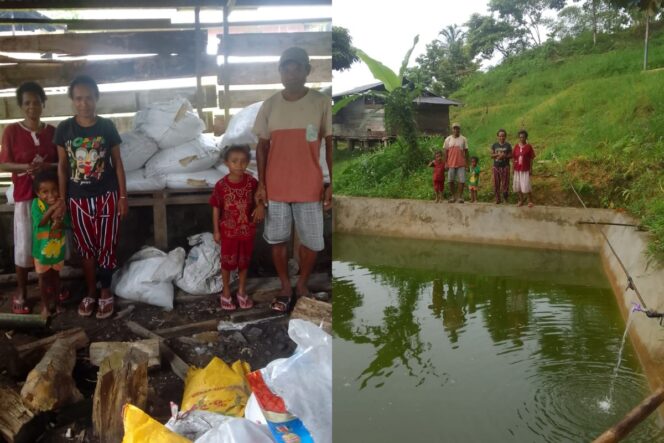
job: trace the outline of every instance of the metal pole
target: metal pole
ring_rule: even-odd
[[[201,55],[202,49],[200,18],[200,6],[195,6],[195,63],[196,85],[196,105],[198,114],[201,119],[203,119],[202,103],[203,99],[202,82],[200,70],[201,66]]]

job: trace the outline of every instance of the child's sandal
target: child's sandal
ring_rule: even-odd
[[[105,319],[111,317],[114,313],[114,297],[113,296],[106,298],[99,298],[98,303],[98,309],[96,315],[96,319]]]
[[[246,293],[242,294],[238,292],[237,295],[237,299],[240,309],[251,309],[254,305],[254,303],[251,297],[247,294]]]
[[[30,314],[30,310],[31,309],[26,306],[25,300],[20,301],[15,295],[12,299],[12,305],[11,309],[13,314],[25,315]]]
[[[95,298],[89,297],[84,297],[81,301],[78,308],[78,312],[79,316],[85,317],[89,317],[93,314],[95,306],[97,302]]]
[[[62,289],[58,295],[58,301],[59,303],[63,303],[69,300],[70,298],[70,293],[68,289]]]
[[[237,310],[237,307],[233,301],[232,297],[226,297],[225,298],[223,294],[220,297],[220,301],[221,309],[225,311],[233,311]]]

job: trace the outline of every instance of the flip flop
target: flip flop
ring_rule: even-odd
[[[233,311],[237,310],[237,307],[233,301],[232,297],[224,297],[223,294],[220,297],[220,301],[221,309],[225,311]]]
[[[96,319],[105,319],[111,317],[114,313],[114,297],[113,296],[106,298],[98,298],[98,309],[96,315]],[[109,308],[110,305],[110,310]]]
[[[254,305],[254,303],[251,297],[247,294],[242,294],[238,292],[236,297],[239,305],[240,309],[251,309]]]
[[[531,202],[530,202],[526,205],[530,208],[531,208],[535,205]]]
[[[271,303],[271,309],[276,312],[286,313],[290,310],[292,303],[293,298],[291,294],[291,296],[276,296]]]
[[[58,296],[58,302],[61,303],[65,302],[69,300],[71,296],[69,290],[65,288],[61,290]]]
[[[94,308],[97,302],[97,300],[91,297],[84,297],[81,301],[78,307],[78,312],[79,316],[85,317],[89,317],[93,314]]]
[[[16,296],[12,296],[12,305],[11,310],[13,314],[25,315],[30,314],[31,310],[26,305],[25,300],[21,301],[20,302]]]

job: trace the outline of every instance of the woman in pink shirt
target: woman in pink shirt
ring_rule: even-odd
[[[524,196],[527,201],[528,207],[532,207],[530,175],[532,167],[532,162],[535,156],[534,148],[527,142],[528,134],[526,130],[522,130],[518,132],[519,141],[514,148],[512,155],[514,164],[513,187],[514,192],[518,193],[518,201],[517,206],[522,206],[524,203]]]

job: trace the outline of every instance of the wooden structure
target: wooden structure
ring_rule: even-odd
[[[190,84],[196,81],[196,86],[156,88],[114,92],[102,92],[97,113],[112,118],[120,132],[133,128],[133,114],[150,103],[180,96],[189,99],[207,125],[207,131],[223,132],[233,111],[269,97],[281,88],[277,65],[278,56],[289,46],[302,46],[312,57],[312,72],[308,80],[313,83],[331,83],[331,18],[294,19],[230,22],[229,15],[235,10],[265,6],[302,6],[331,5],[331,0],[137,0],[133,1],[121,0],[110,2],[97,0],[9,1],[1,0],[0,10],[97,9],[122,8],[174,8],[194,10],[194,23],[173,23],[164,19],[125,18],[121,20],[59,19],[0,16],[0,25],[29,24],[67,30],[59,33],[46,32],[27,35],[0,36],[0,48],[10,55],[0,56],[0,92],[12,92],[22,81],[33,80],[48,88],[58,88],[54,91],[47,91],[48,99],[43,116],[53,125],[71,115],[71,104],[65,93],[67,84],[78,74],[87,74],[96,79],[100,85],[107,83],[190,80]],[[170,205],[207,205],[207,189],[200,192],[163,192],[130,194],[129,206],[153,206],[154,245],[165,250],[168,246],[166,207]],[[0,96],[0,132],[9,121],[23,118],[14,96]],[[0,173],[0,218],[13,210],[13,206],[3,204],[5,191],[9,183],[9,174]],[[203,23],[200,19],[201,11],[217,10],[223,12],[223,23]],[[0,250],[7,254],[11,238],[0,238]],[[25,60],[19,53],[39,53],[43,56],[37,60]],[[217,42],[217,54],[207,54],[208,42]],[[116,55],[118,59],[102,60],[89,58],[96,55]],[[258,56],[262,57],[260,62],[239,63],[235,61]],[[204,84],[204,78],[218,78],[217,85]]]
[[[386,91],[383,83],[374,83],[337,94],[332,97],[336,101],[340,100],[347,96],[357,94],[361,96],[339,111],[333,118],[333,128],[335,142],[339,140],[349,141],[351,147],[358,142],[363,146],[373,143],[386,141],[394,138],[395,134],[386,131],[384,120],[384,101],[379,96],[367,94],[372,91]],[[450,129],[449,106],[461,106],[460,102],[437,96],[425,90],[422,95],[414,100],[417,126],[420,132],[427,135],[448,135]]]

